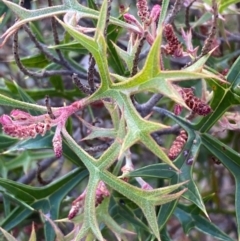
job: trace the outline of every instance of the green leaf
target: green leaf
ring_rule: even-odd
[[[167,0],[163,0],[161,6],[161,11],[158,23],[158,27],[157,31],[158,35],[161,30],[163,25],[163,24],[168,12],[169,2],[171,1]]]
[[[25,102],[13,99],[6,96],[0,94],[0,105],[6,106],[10,106],[14,108],[25,109],[29,110],[33,110],[37,111],[46,112],[46,107],[45,107],[38,105]]]
[[[186,234],[194,227],[207,234],[219,240],[226,241],[234,241],[228,235],[223,232],[215,225],[210,221],[204,218],[200,215],[198,214],[196,215],[191,212],[192,207],[190,206],[186,206],[179,204],[178,205],[178,206],[174,213],[181,223]]]
[[[35,226],[34,228],[34,223],[32,223],[32,229],[31,234],[29,240],[30,241],[37,241],[36,237]]]
[[[46,55],[40,54],[32,56],[29,57],[21,58],[21,62],[25,67],[29,68],[33,68],[40,69],[46,67],[49,63],[49,62],[45,56]]]
[[[8,148],[12,145],[18,142],[18,139],[14,138],[11,137],[6,135],[0,134],[0,150],[2,150]]]
[[[239,0],[221,0],[220,3],[219,8],[219,12],[222,13],[226,8],[232,4],[235,4],[240,2]]]
[[[221,142],[215,138],[208,134],[204,134],[203,136],[202,134],[202,141],[205,147],[217,158],[222,162],[227,169],[231,172],[235,179],[236,188],[235,189],[235,206],[237,223],[238,236],[240,233],[240,182],[240,178],[239,173],[240,171],[239,154],[232,149]]]
[[[101,8],[99,12],[99,15],[97,24],[95,33],[94,38],[96,42],[98,40],[100,35],[103,36],[105,35],[104,31],[105,31],[106,22],[107,18],[108,5],[108,1],[106,0],[104,0],[102,3]]]
[[[0,178],[0,186],[4,187],[8,193],[12,194],[17,199],[27,203],[36,210],[42,210],[46,214],[50,214],[51,219],[57,219],[58,217],[60,205],[61,202],[68,192],[72,190],[73,187],[83,180],[86,176],[87,172],[80,169],[76,169],[66,175],[53,183],[41,188],[33,187],[21,184],[13,181]],[[32,210],[20,207],[11,212],[11,214],[2,222],[1,226],[7,230],[12,228],[20,223],[28,216],[32,213]],[[45,230],[45,237],[47,241],[54,240],[55,233],[52,228],[49,222],[45,222],[44,226]]]
[[[135,170],[129,173],[127,176],[132,177],[153,177],[158,178],[169,179],[174,177],[177,176],[177,172],[175,170],[168,168],[170,167],[164,164],[151,164],[153,165],[146,166]]]
[[[21,141],[16,144],[10,148],[9,147],[8,152],[16,151],[21,150],[26,150],[43,149],[52,149],[52,143],[53,133],[49,133],[42,137],[41,135],[37,135],[37,137],[33,139],[29,139]]]
[[[60,92],[64,92],[64,88],[62,78],[61,76],[51,76],[50,79],[51,84],[55,87],[56,90]],[[50,98],[52,97],[50,96],[49,96]]]
[[[197,205],[204,213],[208,218],[208,215],[206,209],[199,191],[194,181],[192,176],[193,170],[193,165],[198,155],[198,152],[201,144],[201,139],[199,135],[192,130],[190,124],[184,119],[178,116],[176,116],[172,113],[164,109],[164,113],[172,119],[174,120],[182,127],[186,130],[188,134],[188,138],[187,142],[184,147],[184,149],[188,151],[188,155],[184,158],[183,155],[179,155],[176,162],[175,163],[178,168],[180,168],[181,171],[179,175],[179,180],[184,181],[189,180],[188,187],[188,191],[183,194],[184,197]],[[188,163],[188,159],[192,158],[192,163],[190,166]],[[153,108],[156,110],[160,110],[160,108]]]
[[[72,51],[80,53],[85,55],[89,52],[82,46],[84,45],[82,45],[76,41],[72,41],[72,42],[60,44],[58,45],[49,46],[48,48],[51,49],[57,49],[67,51]]]
[[[0,229],[4,236],[6,237],[7,241],[17,241],[13,236],[6,231],[0,227]]]

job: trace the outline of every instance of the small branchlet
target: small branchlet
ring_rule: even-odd
[[[80,79],[78,78],[77,74],[73,73],[72,78],[72,80],[74,83],[78,88],[80,90],[84,93],[87,94],[91,94],[93,93],[89,87],[85,85],[82,84]]]
[[[202,100],[195,96],[192,88],[182,88],[181,90],[181,94],[187,106],[192,110],[193,114],[196,114],[205,116],[211,113],[212,111],[211,107],[207,104],[202,101]]]
[[[85,148],[85,151],[89,153],[94,153],[101,152],[107,150],[107,148],[111,145],[108,143],[102,143],[104,144],[100,144],[92,147]]]
[[[185,0],[176,0],[173,6],[173,7],[167,17],[165,21],[165,24],[171,24],[178,13],[182,8],[184,1]]]
[[[37,163],[38,169],[37,167],[37,171],[36,173],[38,182],[43,185],[46,185],[52,182],[57,176],[60,172],[62,168],[64,161],[64,159],[63,158],[58,161],[58,165],[51,177],[47,180],[44,180],[41,175],[44,170],[43,169],[41,165],[40,166],[40,162]]]
[[[201,52],[201,56],[208,54],[208,53],[213,47],[214,39],[216,35],[217,24],[218,14],[218,8],[216,0],[212,0],[213,19],[212,25],[209,36],[208,37],[205,42]]]
[[[194,31],[192,31],[192,32],[194,36],[203,40],[205,40],[204,46],[203,47],[201,51],[201,54],[197,57],[191,62],[187,63],[183,68],[183,69],[188,67],[193,64],[199,59],[203,56],[207,54],[214,48],[218,46],[218,39],[217,41],[215,37],[216,37],[217,22],[218,16],[218,7],[216,1],[217,0],[212,0],[213,19],[212,26],[210,30],[210,32],[207,38],[198,33],[197,33]],[[186,21],[186,25],[188,29],[190,26],[188,22],[190,21],[187,18]],[[219,56],[220,54],[219,52],[215,50],[214,52],[215,55]],[[191,2],[190,5],[191,7]]]
[[[48,77],[56,75],[71,75],[72,73],[72,71],[68,70],[54,70],[50,71],[43,70],[41,73],[28,70],[22,63],[19,56],[18,49],[18,31],[14,34],[13,47],[13,53],[15,61],[15,62],[20,70],[22,72],[26,75],[35,78],[41,78]]]
[[[168,155],[168,156],[170,160],[174,160],[181,152],[188,138],[187,132],[185,130],[181,130],[179,135],[177,136],[169,150]]]
[[[190,31],[191,30],[190,21],[189,15],[190,9],[194,2],[196,2],[196,0],[192,0],[188,5],[186,8],[185,15],[185,23],[187,31]]]
[[[131,71],[131,77],[137,74],[138,70],[138,66],[139,58],[142,48],[146,39],[146,38],[144,35],[140,40],[139,44],[137,48],[137,50],[134,57],[132,70]]]
[[[48,77],[56,75],[70,75],[72,72],[69,70],[59,70],[47,71],[45,70],[41,73],[28,70],[22,63],[20,59],[19,53],[18,38],[18,30],[14,33],[13,42],[13,53],[15,61],[20,71],[24,73],[26,75],[35,78],[39,78]],[[39,48],[41,52],[42,52],[47,55],[45,56],[47,57],[55,62],[57,62],[62,65],[64,65],[68,67],[68,69],[72,69],[63,61],[65,60],[58,60],[45,50],[43,48],[40,43],[36,40],[35,36],[32,34],[30,29],[29,29],[26,24],[24,27],[25,30],[29,35],[31,39],[35,44],[37,48]],[[24,5],[24,1],[22,0],[19,3],[20,7]]]
[[[60,41],[59,42],[59,37],[57,31],[57,23],[55,18],[53,16],[51,19],[51,23],[53,35],[54,41],[56,45],[59,45]],[[58,49],[56,49],[56,52],[62,62],[66,62],[60,50]],[[48,0],[48,3],[49,7],[53,6],[52,1],[53,0]]]
[[[50,103],[49,97],[50,96],[46,95],[45,99],[46,109],[47,107],[47,112],[51,119],[55,119],[56,118],[53,113]]]
[[[91,92],[93,93],[95,89],[94,77],[95,67],[96,62],[93,56],[90,53],[89,60],[88,76],[88,82]]]

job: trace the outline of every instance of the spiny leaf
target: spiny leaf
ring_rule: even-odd
[[[8,241],[17,241],[13,236],[6,231],[0,227],[0,230],[6,238],[7,240]]]
[[[34,221],[32,224],[32,229],[31,234],[29,240],[30,241],[37,241],[36,236],[35,228],[34,225]]]

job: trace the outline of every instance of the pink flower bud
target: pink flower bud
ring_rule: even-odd
[[[182,106],[178,105],[180,104],[175,104],[174,109],[174,114],[176,115],[180,115],[182,110]]]
[[[10,116],[15,120],[27,120],[32,119],[32,117],[29,113],[16,109],[12,111],[11,110]]]
[[[127,13],[123,15],[124,19],[127,23],[134,24],[136,24],[138,22],[136,18],[132,15],[128,13]]]
[[[152,11],[151,9],[150,17],[152,21],[153,22],[157,21],[157,20],[159,17],[161,10],[161,6],[157,4],[153,6]]]
[[[73,219],[76,215],[82,213],[82,212],[84,208],[84,204],[85,200],[86,192],[83,192],[79,197],[72,202],[72,206],[69,212],[68,217],[69,220]]]
[[[57,133],[57,130],[52,141],[53,145],[53,149],[56,157],[59,158],[62,156],[62,138],[60,133]]]
[[[96,199],[95,206],[97,206],[102,203],[102,202],[104,198],[109,196],[110,194],[104,182],[100,181],[97,188],[96,193]]]
[[[11,118],[7,115],[3,114],[0,118],[0,122],[3,126],[12,124],[13,122]]]

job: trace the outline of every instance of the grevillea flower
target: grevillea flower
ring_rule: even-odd
[[[7,134],[13,137],[19,138],[21,139],[34,138],[39,134],[43,136],[44,136],[47,131],[51,129],[50,120],[50,116],[49,118],[46,114],[44,117],[37,119],[36,117],[32,116],[28,113],[24,112],[20,110],[13,110],[10,114],[10,116],[6,115],[5,114],[0,117],[0,123],[1,123],[3,127],[3,131]]]
[[[148,7],[147,2],[146,0],[138,0],[136,4],[138,11],[137,13],[140,18],[142,22],[143,23],[147,25],[149,25],[150,21],[149,20],[150,15]]]
[[[55,154],[58,159],[62,154],[62,141],[61,132],[64,127],[65,129],[65,124],[69,116],[79,110],[82,106],[83,100],[72,103],[72,105],[65,107],[61,107],[55,110],[52,114],[57,118],[51,119],[49,115],[45,114],[37,116],[33,116],[26,112],[17,109],[12,111],[9,115],[3,114],[0,118],[0,123],[2,124],[2,128],[5,133],[10,136],[21,139],[35,138],[39,134],[43,136],[45,135],[47,131],[51,129],[52,127],[56,127],[55,135],[52,141],[53,143],[53,147]]]
[[[181,130],[179,135],[177,136],[169,150],[168,155],[168,156],[170,160],[174,160],[181,152],[188,138],[187,132],[185,130]]]
[[[164,26],[164,35],[167,41],[167,45],[164,46],[165,53],[168,55],[171,55],[175,57],[182,57],[183,55],[183,53],[182,46],[175,34],[173,28],[171,24],[168,24]]]
[[[182,106],[178,104],[175,104],[174,109],[174,114],[176,115],[180,115],[182,110]]]
[[[128,13],[125,13],[123,16],[124,19],[127,23],[132,24],[137,26],[142,34],[144,33],[144,30],[142,26],[138,20],[132,15]]]
[[[157,4],[155,5],[154,5],[151,11],[150,16],[151,22],[156,22],[158,20],[161,10],[161,6]]]
[[[200,99],[194,95],[193,90],[192,88],[182,88],[181,93],[184,100],[187,106],[191,109],[193,113],[197,113],[196,114],[205,116],[211,113],[212,111],[211,107],[207,104],[205,103]]]
[[[83,193],[76,199],[72,202],[72,206],[69,212],[68,219],[73,219],[77,214],[81,214],[83,212],[84,208],[84,204],[87,192],[87,189],[85,189]],[[95,197],[95,205],[96,207],[102,203],[103,199],[111,195],[107,188],[104,182],[100,181],[97,187]]]

